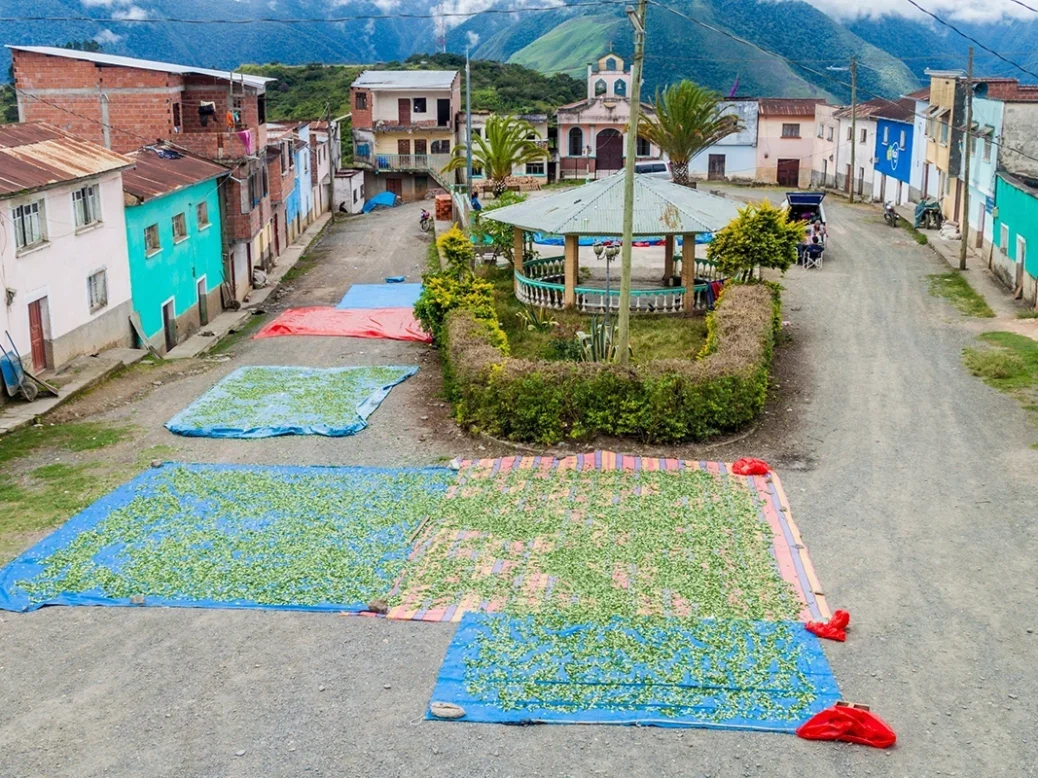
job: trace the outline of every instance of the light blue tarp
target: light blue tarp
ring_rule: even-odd
[[[540,245],[564,246],[564,240],[562,236],[539,233],[534,233],[533,242]],[[581,246],[591,246],[598,242],[604,243],[619,242],[620,238],[616,236],[580,236],[577,243]],[[638,244],[662,245],[664,238],[657,236],[643,237],[635,236],[633,243]],[[706,244],[712,241],[713,233],[696,233],[696,245]],[[677,245],[683,245],[683,239],[680,235],[675,237]]]
[[[384,284],[353,284],[336,307],[341,309],[413,308],[422,291],[422,283],[386,283]]]
[[[169,421],[165,426],[173,433],[186,436],[225,438],[260,438],[297,434],[314,434],[335,437],[352,435],[366,428],[368,418],[388,395],[391,389],[417,372],[417,366],[344,367],[327,369],[292,367],[247,366],[237,369]]]
[[[410,536],[423,520],[421,512],[399,507],[420,501],[431,515],[456,474],[448,468],[278,467],[167,464],[147,471],[97,501],[0,570],[0,610],[31,611],[46,605],[150,606],[364,612],[372,599],[386,595],[399,575],[410,550]]]
[[[614,619],[607,625],[562,625],[541,616],[515,618],[499,614],[467,613],[462,617],[440,671],[431,701],[458,704],[466,713],[459,721],[497,723],[593,723],[672,727],[704,727],[793,733],[802,722],[841,699],[837,684],[817,638],[797,622],[682,620],[656,618]]]
[[[387,191],[378,194],[367,200],[361,211],[366,214],[378,207],[396,207],[399,203],[400,198],[392,192]]]

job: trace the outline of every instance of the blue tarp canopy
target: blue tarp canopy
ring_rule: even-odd
[[[368,213],[374,209],[382,207],[384,208],[395,207],[399,204],[400,200],[399,196],[391,192],[385,191],[367,200],[362,209],[363,213]]]

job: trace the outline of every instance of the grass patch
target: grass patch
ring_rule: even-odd
[[[995,317],[995,313],[986,302],[972,287],[964,275],[959,271],[948,271],[950,272],[928,275],[930,294],[945,298],[961,313],[968,316],[991,318]]]
[[[1038,319],[1038,309],[1028,309],[1017,312],[1016,317],[1019,319]]]
[[[439,253],[435,240],[434,240],[429,243],[426,256],[427,272],[433,273],[440,272],[442,269]]]
[[[919,245],[928,245],[928,239],[926,235],[915,227],[911,221],[903,218],[899,218],[899,225],[907,232],[908,232]]]
[[[35,426],[17,430],[0,438],[0,465],[4,465],[43,449],[52,449],[79,452],[94,450],[115,444],[129,435],[132,429],[128,427],[113,427],[98,423],[87,422],[70,424]]]
[[[982,379],[989,385],[1018,399],[1034,421],[1038,422],[1038,342],[1019,334],[1007,332],[991,332],[980,335],[978,339],[985,343],[986,347],[965,349],[963,355],[964,363],[972,374]]]
[[[222,338],[210,352],[214,354],[224,353],[230,350],[241,341],[250,337],[269,319],[268,314],[259,314],[253,315],[238,329]]]
[[[558,323],[547,331],[530,331],[517,315],[524,310],[524,305],[515,297],[511,272],[500,268],[488,268],[484,274],[494,285],[494,298],[499,320],[508,338],[511,356],[518,358],[555,360],[571,359],[575,356],[576,331],[589,331],[591,316],[573,311],[551,311],[549,315]],[[693,359],[702,347],[706,337],[706,322],[704,316],[691,315],[631,315],[631,341],[634,363],[639,364],[662,359]]]
[[[297,261],[295,265],[286,272],[282,278],[280,283],[291,283],[299,279],[312,269],[317,263],[316,259],[304,253]]]

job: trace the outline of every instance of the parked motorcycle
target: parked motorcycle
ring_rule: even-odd
[[[429,211],[423,209],[420,218],[420,227],[423,232],[427,232],[433,227],[433,218]]]
[[[893,227],[897,227],[899,223],[899,215],[895,209],[893,202],[889,201],[884,204],[884,219],[889,226]]]
[[[914,226],[918,229],[922,228],[935,230],[940,229],[943,221],[943,215],[941,211],[940,205],[936,199],[928,197],[922,200],[916,205],[914,217]]]

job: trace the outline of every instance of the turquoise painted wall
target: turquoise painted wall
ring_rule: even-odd
[[[1001,248],[1002,232],[1003,223],[1008,229],[1008,239],[1007,254],[1012,260],[1017,261],[1017,236],[1023,237],[1026,244],[1026,252],[1024,260],[1024,269],[1031,277],[1038,277],[1038,198],[1027,189],[1021,189],[999,176],[997,180],[996,201],[998,215],[995,219],[993,241],[996,247]]]
[[[133,307],[140,315],[146,337],[150,338],[162,331],[161,305],[173,296],[176,317],[184,314],[198,303],[197,280],[205,274],[207,293],[223,283],[222,241],[218,181],[213,179],[125,209]],[[145,228],[153,224],[158,224],[161,250],[150,257],[145,253]],[[184,213],[187,226],[187,238],[174,243],[172,218],[179,213]],[[207,202],[209,226],[199,229],[196,206],[203,201]],[[209,311],[210,319],[219,311]]]

